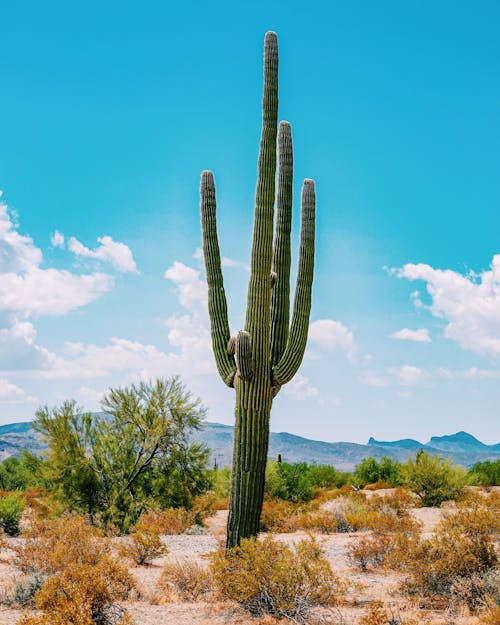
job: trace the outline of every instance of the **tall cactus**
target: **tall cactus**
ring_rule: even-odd
[[[208,289],[208,303],[213,349],[218,371],[224,382],[236,391],[236,420],[227,540],[227,548],[240,544],[240,539],[257,534],[262,506],[269,434],[269,421],[272,402],[282,385],[290,381],[300,366],[306,346],[310,311],[314,261],[315,215],[315,192],[313,180],[305,180],[302,189],[301,228],[298,272],[292,318],[289,323],[290,289],[290,241],[292,206],[293,154],[290,123],[283,121],[277,130],[278,98],[278,50],[276,33],[267,32],[264,44],[264,81],[262,115],[262,130],[259,155],[253,239],[245,328],[230,338],[230,334],[216,225],[216,199],[214,177],[209,170],[201,174],[201,212],[204,254]],[[277,133],[279,158],[276,225],[274,230],[274,218]]]

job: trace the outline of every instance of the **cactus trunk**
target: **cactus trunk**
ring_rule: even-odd
[[[218,371],[223,381],[236,392],[236,420],[227,539],[228,549],[240,543],[240,539],[257,534],[262,507],[269,434],[269,424],[272,401],[282,385],[289,382],[300,366],[306,345],[311,299],[314,259],[315,213],[315,193],[313,180],[305,180],[302,192],[302,215],[299,266],[292,319],[289,327],[290,242],[292,205],[293,160],[291,129],[288,122],[281,122],[279,132],[279,161],[276,228],[274,233],[274,219],[278,98],[278,50],[276,33],[268,32],[265,37],[262,130],[259,155],[254,227],[245,329],[230,337],[216,224],[216,200],[213,173],[203,172],[200,186],[203,245],[208,288],[208,302],[213,350]]]

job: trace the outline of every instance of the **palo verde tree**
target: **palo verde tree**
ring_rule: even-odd
[[[218,370],[224,382],[236,392],[236,422],[227,542],[227,548],[237,545],[242,538],[255,535],[258,531],[263,498],[269,433],[269,420],[272,401],[282,386],[291,380],[300,366],[306,345],[310,313],[314,258],[315,218],[315,189],[313,180],[305,180],[302,188],[301,227],[298,274],[291,323],[289,319],[290,291],[290,241],[292,206],[293,158],[291,128],[288,122],[281,122],[278,130],[278,50],[276,33],[267,32],[264,45],[264,82],[262,115],[263,119],[258,166],[253,239],[245,327],[234,336],[230,336],[216,224],[216,199],[213,172],[203,171],[201,178],[201,212],[204,255],[208,287],[208,303],[213,349]],[[279,160],[275,228],[274,221],[277,134]]]
[[[87,513],[93,521],[105,524],[112,521],[125,533],[143,510],[153,507],[189,506],[193,498],[209,487],[209,475],[206,469],[208,448],[192,440],[192,434],[201,428],[206,411],[199,400],[194,398],[177,376],[108,390],[102,401],[103,414],[84,413],[74,401],[65,401],[61,407],[53,409],[42,407],[37,411],[33,426],[47,444],[45,459],[40,462],[38,469],[47,488],[55,493],[66,508]]]

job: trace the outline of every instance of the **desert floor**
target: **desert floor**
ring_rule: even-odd
[[[123,604],[134,618],[137,625],[226,625],[230,623],[248,624],[252,623],[256,625],[257,621],[233,606],[215,601],[204,601],[192,603],[171,601],[162,603],[155,586],[164,565],[169,562],[183,559],[207,564],[206,554],[217,549],[223,539],[227,511],[220,511],[207,520],[205,534],[170,536],[162,537],[169,550],[167,555],[153,561],[152,565],[132,568],[132,572],[138,583],[140,596],[133,601]],[[472,625],[478,622],[478,618],[462,615],[445,615],[421,610],[409,604],[406,598],[397,590],[402,576],[392,572],[375,570],[363,572],[349,562],[346,555],[346,548],[359,534],[342,534],[318,535],[334,571],[341,577],[357,584],[350,590],[344,604],[327,612],[317,614],[323,622],[338,625],[356,625],[370,603],[382,600],[393,617],[395,623],[410,622],[437,625]],[[20,573],[10,562],[13,553],[5,548],[0,554],[0,595],[10,590],[21,577]],[[441,516],[441,510],[433,508],[419,508],[412,512],[421,521],[425,532],[431,532]],[[14,625],[24,611],[0,605],[0,625]],[[301,531],[291,534],[276,534],[279,540],[290,543],[303,539],[307,535]]]

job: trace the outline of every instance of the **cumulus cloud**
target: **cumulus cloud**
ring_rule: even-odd
[[[9,311],[25,316],[45,314],[46,315],[61,315],[90,303],[112,288],[114,282],[111,276],[98,272],[90,274],[78,275],[65,270],[47,269],[41,269],[37,267],[32,267],[27,271],[19,274],[11,273],[0,275],[0,310]]]
[[[360,377],[360,381],[364,384],[368,386],[375,387],[384,387],[388,385],[387,379],[380,376],[374,373],[366,373]]]
[[[112,277],[99,272],[80,275],[64,270],[50,268],[46,269],[41,268],[43,257],[41,250],[35,245],[31,237],[18,233],[18,227],[6,205],[0,201],[0,310],[14,313],[19,317],[44,314],[51,315],[60,315],[86,305],[111,289],[114,283]]]
[[[428,372],[415,366],[405,365],[398,368],[388,368],[387,372],[397,378],[401,386],[413,386],[423,381],[428,378]]]
[[[200,272],[190,267],[179,261],[175,261],[172,266],[165,271],[164,277],[172,282],[178,287],[179,299],[182,306],[198,319],[203,319],[208,323],[207,304],[208,295],[207,284],[200,277]]]
[[[23,389],[16,385],[11,383],[5,379],[0,379],[0,403],[33,403],[37,402],[37,398],[27,395]]]
[[[407,328],[404,328],[390,335],[390,339],[391,338],[402,340],[407,340],[417,342],[430,343],[431,339],[429,335],[429,330],[426,328],[420,328],[416,330],[412,330]]]
[[[345,352],[351,360],[355,360],[356,356],[356,346],[353,334],[350,330],[341,323],[331,319],[320,319],[310,324],[309,329],[309,339],[322,348],[328,350],[339,349]]]
[[[478,274],[470,272],[464,275],[455,271],[436,269],[427,264],[406,264],[402,268],[393,270],[396,276],[412,281],[419,280],[426,282],[426,289],[431,298],[429,309],[433,315],[446,321],[445,335],[456,342],[462,347],[483,354],[500,357],[500,253],[493,257],[490,269]],[[413,298],[417,306],[423,306],[418,293]]]
[[[299,401],[308,399],[319,396],[318,389],[310,384],[309,378],[299,373],[294,376],[294,377],[284,388],[285,393]]]
[[[110,263],[116,269],[121,272],[139,273],[131,249],[123,243],[114,241],[110,236],[98,237],[97,241],[100,245],[94,249],[88,248],[74,237],[69,238],[68,249],[77,256],[86,257]]]
[[[64,247],[65,239],[64,235],[58,231],[56,230],[51,236],[50,240],[53,247]]]

